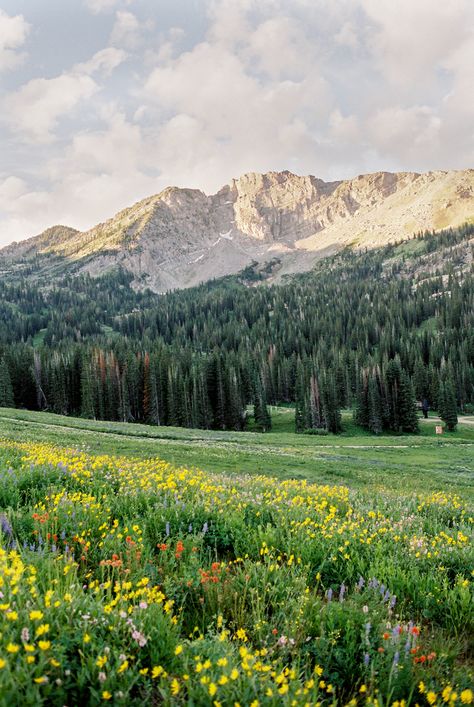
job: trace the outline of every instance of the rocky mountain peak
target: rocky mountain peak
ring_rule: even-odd
[[[14,267],[19,260],[43,254],[60,259],[55,265],[56,270],[88,271],[94,276],[119,265],[134,274],[138,286],[149,286],[157,291],[190,286],[211,278],[237,272],[252,262],[272,261],[274,277],[310,269],[317,258],[345,246],[372,247],[411,236],[415,232],[458,225],[474,217],[474,170],[430,172],[423,174],[413,172],[361,174],[351,179],[327,182],[312,175],[300,176],[287,171],[265,173],[250,172],[230,181],[214,194],[208,195],[197,189],[170,187],[121,211],[114,217],[85,232],[58,225],[33,238],[0,251],[0,259]]]

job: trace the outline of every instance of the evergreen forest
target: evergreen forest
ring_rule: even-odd
[[[96,279],[86,275],[65,275],[46,285],[32,280],[34,262],[0,278],[0,406],[25,408],[98,419],[223,430],[243,430],[251,412],[254,428],[264,431],[271,427],[270,404],[293,404],[297,431],[316,435],[341,430],[341,409],[353,408],[356,422],[370,431],[417,432],[418,424],[417,404],[439,412],[448,429],[455,429],[458,412],[474,410],[474,309],[473,244],[474,224],[435,233],[418,234],[409,240],[373,250],[348,249],[318,262],[311,272],[282,279],[278,284],[268,284],[266,271],[252,265],[238,275],[211,281],[192,289],[160,294],[135,289],[131,274],[119,269]]]

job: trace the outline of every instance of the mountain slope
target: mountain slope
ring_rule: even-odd
[[[63,226],[52,227],[39,236],[0,250],[0,267],[3,272],[22,271],[34,257],[36,275],[62,274],[66,271],[100,274],[119,265],[133,274],[137,286],[148,286],[157,291],[190,286],[212,278],[237,272],[252,262],[274,261],[274,279],[286,273],[306,271],[311,268],[316,259],[349,244],[359,247],[373,247],[409,237],[413,232],[458,225],[474,217],[474,170],[419,173],[374,173],[343,181],[325,182],[312,176],[298,176],[286,171],[263,174],[247,173],[209,196],[198,190],[171,187],[124,210],[111,219],[83,233]]]

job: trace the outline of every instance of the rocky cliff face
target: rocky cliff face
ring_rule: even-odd
[[[122,211],[111,219],[83,233],[61,226],[50,228],[41,235],[0,251],[0,269],[18,266],[21,259],[39,258],[40,263],[59,272],[65,269],[98,275],[118,264],[132,272],[138,286],[149,286],[156,291],[191,286],[211,278],[237,272],[253,261],[263,262],[278,258],[274,276],[310,269],[317,258],[345,246],[371,247],[406,238],[417,231],[458,225],[474,217],[474,170],[419,173],[374,173],[343,181],[325,182],[312,176],[298,176],[286,171],[263,174],[247,173],[209,196],[198,190],[169,188]]]

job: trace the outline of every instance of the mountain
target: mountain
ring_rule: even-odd
[[[409,172],[395,173],[379,172],[341,181],[326,182],[313,176],[299,176],[287,171],[262,174],[248,173],[222,187],[216,194],[208,195],[199,190],[171,187],[120,212],[115,216],[85,232],[62,226],[55,226],[35,237],[0,250],[0,272],[25,272],[41,277],[68,273],[88,272],[94,276],[119,266],[133,274],[136,287],[149,287],[157,292],[188,287],[213,278],[238,272],[253,262],[271,264],[267,267],[275,280],[286,274],[309,270],[317,259],[347,246],[370,248],[407,238],[415,232],[459,225],[474,218],[474,169],[460,171],[438,171],[421,174]]]

